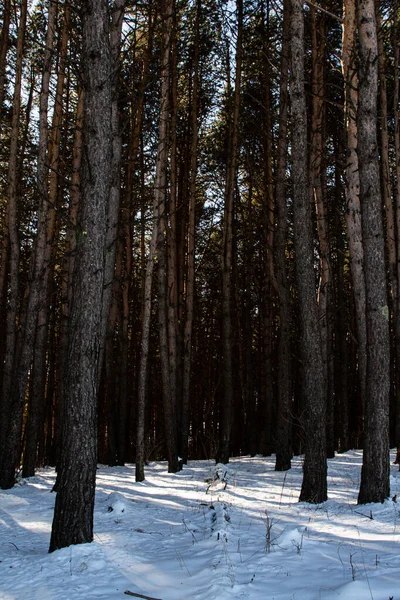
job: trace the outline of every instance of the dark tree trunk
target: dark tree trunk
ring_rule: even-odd
[[[367,365],[367,343],[365,297],[364,254],[362,239],[361,210],[359,193],[360,189],[360,178],[357,153],[357,124],[356,119],[359,93],[356,63],[356,50],[355,39],[356,27],[355,0],[344,0],[344,10],[342,42],[342,69],[344,80],[344,114],[346,129],[346,167],[345,171],[346,185],[346,207],[345,214],[350,257],[350,263],[355,307],[357,326],[358,358],[358,373],[360,385],[361,405],[364,407]]]
[[[185,306],[185,317],[183,347],[183,370],[182,393],[182,422],[180,436],[180,449],[183,461],[186,465],[188,456],[189,420],[189,406],[191,371],[192,349],[192,339],[194,307],[195,273],[195,245],[196,223],[196,186],[197,164],[198,130],[198,105],[199,83],[199,24],[201,9],[201,0],[197,0],[196,7],[196,14],[194,38],[193,91],[192,95],[191,114],[192,136],[190,152],[189,212],[188,233],[188,259],[187,288]]]
[[[21,99],[22,66],[27,16],[27,0],[23,0],[21,7],[20,23],[18,31],[17,47],[16,70],[12,110],[12,122],[8,172],[8,191],[6,221],[6,235],[9,240],[9,285],[6,326],[6,353],[3,371],[2,395],[0,409],[0,488],[10,488],[14,485],[15,471],[15,462],[12,450],[8,446],[6,442],[6,436],[9,430],[11,411],[12,374],[15,355],[17,328],[16,322],[19,304],[19,268],[20,252],[17,219],[17,205],[18,141],[20,121]]]
[[[110,166],[112,161],[111,94],[111,55],[109,33],[108,3],[104,0],[88,0],[83,16],[83,48],[85,95],[84,126],[84,154],[82,180],[82,203],[78,221],[78,236],[73,278],[73,297],[71,309],[67,356],[64,377],[64,408],[62,448],[58,486],[50,546],[50,551],[73,544],[89,542],[93,540],[93,518],[97,456],[97,398],[99,378],[102,325],[102,315],[107,213],[111,182]]]
[[[241,69],[242,56],[243,0],[237,0],[238,29],[236,53],[236,66],[235,83],[230,140],[225,190],[223,243],[221,264],[222,270],[222,287],[223,361],[224,397],[221,409],[219,447],[216,458],[216,462],[228,463],[229,461],[234,408],[234,396],[232,315],[232,282],[233,254],[233,228],[234,196],[237,166],[238,132],[240,101]]]
[[[290,469],[292,456],[291,441],[291,408],[292,392],[291,343],[291,319],[290,290],[286,265],[286,247],[288,224],[288,215],[285,190],[287,154],[288,81],[289,62],[290,52],[290,0],[284,2],[281,66],[279,124],[277,177],[276,190],[276,203],[277,225],[275,237],[275,271],[279,300],[279,310],[280,326],[278,348],[278,417],[276,437],[276,459],[275,470],[282,471]]]
[[[363,463],[358,503],[383,502],[388,496],[390,491],[389,478],[389,425],[390,355],[388,302],[386,284],[385,257],[380,180],[377,140],[378,51],[376,23],[373,0],[361,0],[358,9],[358,17],[360,52],[360,67],[359,78],[360,86],[358,116],[358,152],[360,175],[360,194],[362,210],[362,222],[366,291],[367,351],[367,379],[365,404],[364,447]]]
[[[394,58],[394,86],[393,101],[395,128],[395,137],[396,175],[396,201],[397,249],[397,256],[400,257],[400,110],[399,106],[400,90],[400,85],[399,81],[400,75],[400,65],[399,22],[395,18],[393,36]],[[400,319],[398,318],[396,322],[396,357],[397,361],[396,368],[396,408],[395,431],[395,441],[399,458],[400,456]],[[400,316],[400,261],[397,262],[397,303],[396,314]],[[395,14],[398,14],[399,5],[398,0],[395,1]]]
[[[318,309],[315,290],[314,253],[311,202],[307,177],[307,116],[304,83],[304,20],[301,0],[292,0],[292,32],[291,37],[292,67],[290,88],[292,105],[292,147],[294,198],[294,226],[296,261],[296,272],[299,301],[303,384],[302,393],[304,399],[305,427],[305,446],[304,473],[300,501],[319,503],[325,501],[327,497],[326,435],[325,428],[326,400],[326,383],[324,375],[323,355],[318,320]]]

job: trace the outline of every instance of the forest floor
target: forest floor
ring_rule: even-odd
[[[356,505],[362,458],[362,451],[352,451],[329,460],[328,501],[317,506],[298,502],[302,475],[300,458],[293,459],[293,468],[286,473],[275,473],[273,457],[235,458],[226,466],[215,466],[212,461],[193,461],[178,474],[168,474],[164,462],[151,463],[146,470],[146,482],[135,483],[134,466],[111,468],[100,466],[98,471],[95,513],[95,538],[94,543],[71,547],[48,554],[48,549],[55,496],[51,491],[56,476],[53,469],[41,469],[34,478],[20,481],[12,490],[0,492],[0,599],[5,600],[81,600],[96,599],[113,600],[134,597],[149,597],[164,600],[225,600],[237,598],[260,600],[400,600],[400,472],[391,464],[391,499],[382,504]]]

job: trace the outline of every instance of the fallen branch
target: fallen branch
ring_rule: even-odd
[[[372,520],[373,520],[373,517],[372,512],[371,510],[369,515],[367,515],[359,511],[354,510],[354,513],[359,514],[359,515],[369,519]]]
[[[127,590],[123,593],[126,595],[134,597],[139,598],[146,600],[162,600],[156,598],[144,595],[137,593],[132,592],[128,590]]]

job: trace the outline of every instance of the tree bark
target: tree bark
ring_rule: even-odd
[[[286,265],[286,246],[288,226],[288,215],[285,188],[286,178],[287,154],[288,84],[290,53],[290,17],[291,7],[290,0],[285,0],[283,11],[282,54],[281,53],[279,112],[278,152],[277,167],[276,196],[276,207],[277,221],[275,237],[275,271],[279,300],[279,316],[280,324],[278,348],[278,417],[276,437],[276,457],[275,470],[282,471],[290,469],[292,456],[291,443],[291,403],[292,399],[291,336],[291,319],[290,290]]]
[[[108,6],[107,0],[88,0],[83,15],[83,53],[85,92],[84,123],[84,155],[82,179],[82,203],[77,228],[77,245],[73,279],[73,299],[71,310],[67,357],[64,378],[64,410],[62,448],[58,486],[50,545],[50,551],[73,544],[89,542],[93,540],[93,518],[97,456],[97,399],[102,341],[102,319],[107,218],[111,184],[112,138],[112,88]]]
[[[312,22],[312,107],[311,130],[311,150],[310,165],[311,193],[315,203],[319,249],[319,269],[318,300],[319,323],[323,356],[324,374],[327,386],[327,404],[326,419],[327,453],[329,458],[334,457],[334,410],[333,385],[330,366],[332,360],[331,285],[332,278],[330,260],[329,222],[326,197],[326,177],[324,171],[324,157],[325,101],[325,74],[324,70],[325,58],[325,42],[326,32],[324,15],[317,19],[315,8],[311,6],[310,10]]]
[[[18,32],[17,45],[16,72],[13,98],[11,135],[8,174],[8,189],[6,223],[6,236],[9,240],[9,286],[6,328],[6,351],[3,375],[2,400],[0,410],[0,487],[9,488],[14,485],[14,470],[3,464],[4,458],[7,450],[6,438],[11,410],[12,371],[14,362],[17,331],[16,322],[19,304],[19,262],[20,252],[17,219],[17,207],[18,139],[20,122],[21,100],[22,66],[27,16],[27,0],[23,0],[21,5],[20,22]]]
[[[301,0],[292,0],[291,36],[292,68],[290,85],[292,108],[292,149],[294,197],[294,227],[296,262],[296,272],[300,317],[302,371],[303,369],[303,390],[305,421],[305,454],[303,470],[303,480],[300,501],[319,503],[327,500],[326,430],[326,381],[324,375],[323,357],[318,319],[318,309],[315,289],[314,254],[311,203],[307,173],[307,116],[304,83],[304,20]]]
[[[173,10],[173,0],[167,0],[164,7],[163,18],[163,25],[161,87],[161,97],[155,183],[154,188],[153,215],[153,229],[145,280],[141,351],[141,361],[139,375],[137,433],[136,481],[144,480],[144,428],[147,367],[149,348],[149,340],[151,309],[151,297],[152,277],[155,251],[158,250],[159,268],[158,272],[159,280],[159,306],[160,348],[163,391],[163,401],[166,439],[168,455],[168,472],[176,472],[178,468],[177,437],[175,422],[174,401],[170,392],[170,380],[167,325],[166,284],[165,215],[165,200],[167,181],[168,153],[168,125],[170,110],[169,96],[170,88],[170,70],[171,34]]]
[[[395,145],[396,167],[395,171],[396,179],[396,206],[395,211],[397,235],[397,256],[400,256],[400,116],[399,97],[400,59],[399,36],[399,23],[396,17],[394,23],[393,43],[394,51],[394,82],[393,109],[395,125]],[[395,437],[398,456],[400,457],[400,364],[396,361],[396,412]],[[396,310],[398,317],[400,314],[400,260],[397,264],[397,306]],[[400,327],[399,318],[396,319],[396,360],[400,355],[400,333],[397,329]],[[398,1],[396,0],[395,5],[395,15],[398,16]]]
[[[224,392],[220,418],[219,446],[215,462],[229,463],[234,404],[233,358],[232,311],[233,226],[234,198],[236,177],[237,171],[238,133],[242,60],[243,12],[243,0],[237,0],[237,35],[235,81],[229,149],[225,188],[222,251],[221,263],[222,273],[222,332],[223,354],[223,370]]]
[[[377,138],[378,53],[376,21],[373,0],[361,0],[358,7],[358,19],[360,51],[358,125],[358,152],[360,176],[360,194],[362,209],[362,225],[366,288],[367,354],[367,378],[365,408],[365,429],[363,463],[358,503],[383,502],[389,494],[389,428],[390,352],[384,242],[382,215],[382,201],[380,183]]]
[[[345,179],[346,177],[346,207],[345,214],[350,255],[350,264],[357,324],[358,358],[358,372],[360,385],[361,403],[364,406],[367,365],[366,297],[364,267],[364,253],[362,239],[361,210],[360,203],[360,181],[357,151],[357,131],[358,81],[355,57],[356,50],[355,39],[356,25],[355,0],[345,0],[343,9],[344,15],[342,30],[342,69],[344,80],[344,107],[347,141]]]
[[[195,268],[195,246],[196,224],[196,186],[197,164],[198,130],[198,105],[199,83],[199,25],[201,10],[201,0],[197,0],[196,7],[194,50],[193,73],[193,86],[191,110],[192,137],[191,141],[190,162],[189,207],[188,240],[188,261],[187,284],[185,306],[184,342],[182,401],[181,451],[183,461],[186,465],[188,455],[189,419],[189,404],[192,349],[192,341],[194,306]]]

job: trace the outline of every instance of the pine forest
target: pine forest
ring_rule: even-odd
[[[43,465],[57,467],[56,498],[50,550],[92,540],[96,469],[98,463],[113,466],[135,463],[136,481],[144,481],[149,460],[168,460],[168,472],[177,473],[190,459],[211,459],[226,464],[232,456],[275,456],[275,470],[288,471],[293,455],[304,455],[300,500],[317,504],[327,500],[327,459],[356,447],[364,451],[358,503],[383,502],[389,495],[389,448],[397,448],[400,462],[400,111],[399,99],[400,9],[396,0],[172,0],[2,0],[0,14],[0,489],[12,489],[17,477],[30,477]]]

